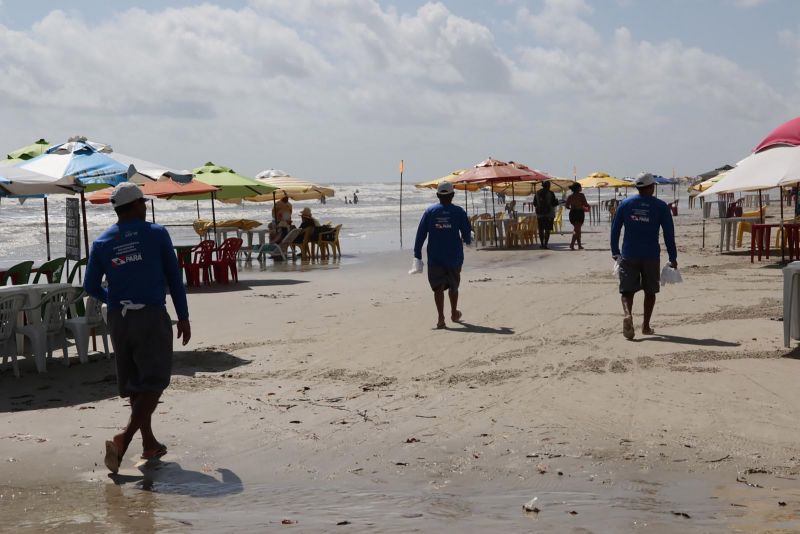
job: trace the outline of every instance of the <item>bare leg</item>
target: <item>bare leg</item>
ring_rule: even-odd
[[[160,394],[156,393],[143,393],[131,396],[131,415],[128,424],[123,432],[113,437],[113,439],[120,453],[124,454],[136,433],[141,430],[143,441],[143,445],[145,450],[153,449],[158,447],[158,443],[152,432],[151,423],[152,414],[157,406]]]
[[[650,322],[656,301],[656,293],[645,293],[644,302],[644,314],[642,328],[642,334],[652,334],[653,332],[650,326]]]
[[[437,328],[445,328],[444,303],[444,288],[438,288],[434,290],[434,298],[438,314]]]
[[[579,249],[583,249],[582,244],[581,238],[582,236],[581,232],[582,230],[582,224],[578,224],[574,226],[578,247]]]
[[[545,231],[544,225],[542,224],[542,220],[541,218],[539,219],[538,230],[541,248],[545,248],[546,246]]]
[[[461,312],[457,308],[459,292],[451,289],[448,292],[451,310],[451,319],[454,323],[460,321],[461,316]]]
[[[578,232],[577,227],[573,225],[573,231],[570,244],[569,246],[570,250],[574,250],[574,246],[577,240]]]
[[[621,294],[621,300],[624,313],[623,328],[623,334],[628,339],[632,339],[634,336],[632,313],[634,293],[627,292]]]

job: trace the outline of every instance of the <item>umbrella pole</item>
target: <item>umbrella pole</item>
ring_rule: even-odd
[[[784,223],[784,216],[783,195],[784,191],[782,185],[780,188],[780,212],[780,224],[781,246],[781,263],[783,264],[785,261],[785,249],[784,242],[785,244]],[[769,243],[767,243],[767,247],[769,247]]]
[[[215,213],[215,192],[211,192],[212,210],[212,222],[214,231],[214,235],[215,243],[217,243],[218,245],[217,238],[217,229]]]
[[[760,224],[764,224],[764,220],[762,208],[762,194],[761,189],[758,190],[759,202],[759,214]]]
[[[493,183],[489,182],[490,186],[490,190],[492,199],[492,213],[493,225],[492,244],[497,247],[497,233],[496,216],[495,197],[495,193],[493,189]]]
[[[84,238],[84,243],[87,259],[89,254],[88,235],[88,227],[86,217],[86,204],[84,191],[82,188],[80,192],[81,202],[81,206],[83,222]]]
[[[464,189],[465,193],[465,209],[467,213],[468,215],[469,213],[468,196],[467,192],[467,188],[466,184]]]
[[[200,200],[196,200],[196,206],[197,214],[197,218],[200,219],[199,201]]]
[[[512,189],[512,203],[514,206],[515,209],[516,207],[515,199],[514,182],[511,183]],[[513,213],[512,214],[513,216]]]
[[[49,227],[49,223],[48,202],[47,195],[44,198],[44,206],[45,224],[46,240],[46,244],[47,260],[50,261],[51,259],[50,230]]]
[[[154,206],[154,202],[151,198],[150,202],[151,206],[151,213],[152,221],[155,225],[156,220],[155,222]]]

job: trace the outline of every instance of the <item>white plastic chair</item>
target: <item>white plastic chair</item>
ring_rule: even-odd
[[[88,355],[89,339],[93,329],[96,334],[101,335],[105,355],[106,359],[110,359],[110,355],[108,347],[108,331],[102,313],[102,309],[103,303],[90,296],[86,299],[85,316],[72,318],[64,320],[64,326],[70,333],[75,342],[75,344],[79,357],[80,363],[87,363],[89,359]]]
[[[67,288],[46,293],[39,306],[22,310],[31,313],[42,313],[42,321],[15,328],[16,332],[30,339],[32,348],[36,363],[37,371],[41,373],[46,372],[46,357],[52,358],[54,346],[58,346],[62,349],[64,365],[68,366],[67,341],[64,325],[68,315],[69,308],[75,299],[76,288]]]
[[[0,298],[0,353],[3,359],[3,365],[7,364],[9,358],[11,358],[13,370],[16,377],[20,377],[20,374],[17,360],[18,352],[16,340],[16,326],[18,315],[24,304],[26,296],[22,294],[15,294],[6,296]]]
[[[784,340],[785,347],[790,347],[791,343],[791,339],[800,339],[800,262],[795,261],[789,264],[783,269],[784,281],[783,300],[784,308],[783,312]]]
[[[266,255],[272,255],[276,252],[280,254],[281,258],[285,261],[287,259],[286,254],[286,250],[291,243],[300,235],[301,231],[299,228],[294,228],[288,232],[279,244],[272,243],[261,246],[258,251],[257,258],[259,261],[263,261]]]

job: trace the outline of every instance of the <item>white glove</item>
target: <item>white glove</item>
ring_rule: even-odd
[[[423,270],[424,264],[422,260],[417,258],[413,258],[412,263],[412,267],[408,274],[418,274],[423,272]]]

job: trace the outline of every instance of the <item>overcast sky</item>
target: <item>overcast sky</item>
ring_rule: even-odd
[[[564,177],[602,171],[625,177],[646,169],[664,175],[693,175],[742,158],[775,126],[800,114],[800,0],[448,0],[443,2],[356,0],[243,0],[206,2],[141,0],[74,0],[64,3],[0,0],[0,154],[43,137],[56,142],[76,133],[112,145],[121,152],[180,168],[193,168],[210,160],[249,175],[274,167],[317,182],[397,180],[398,161],[404,158],[409,181],[432,179],[489,157],[519,161]]]

